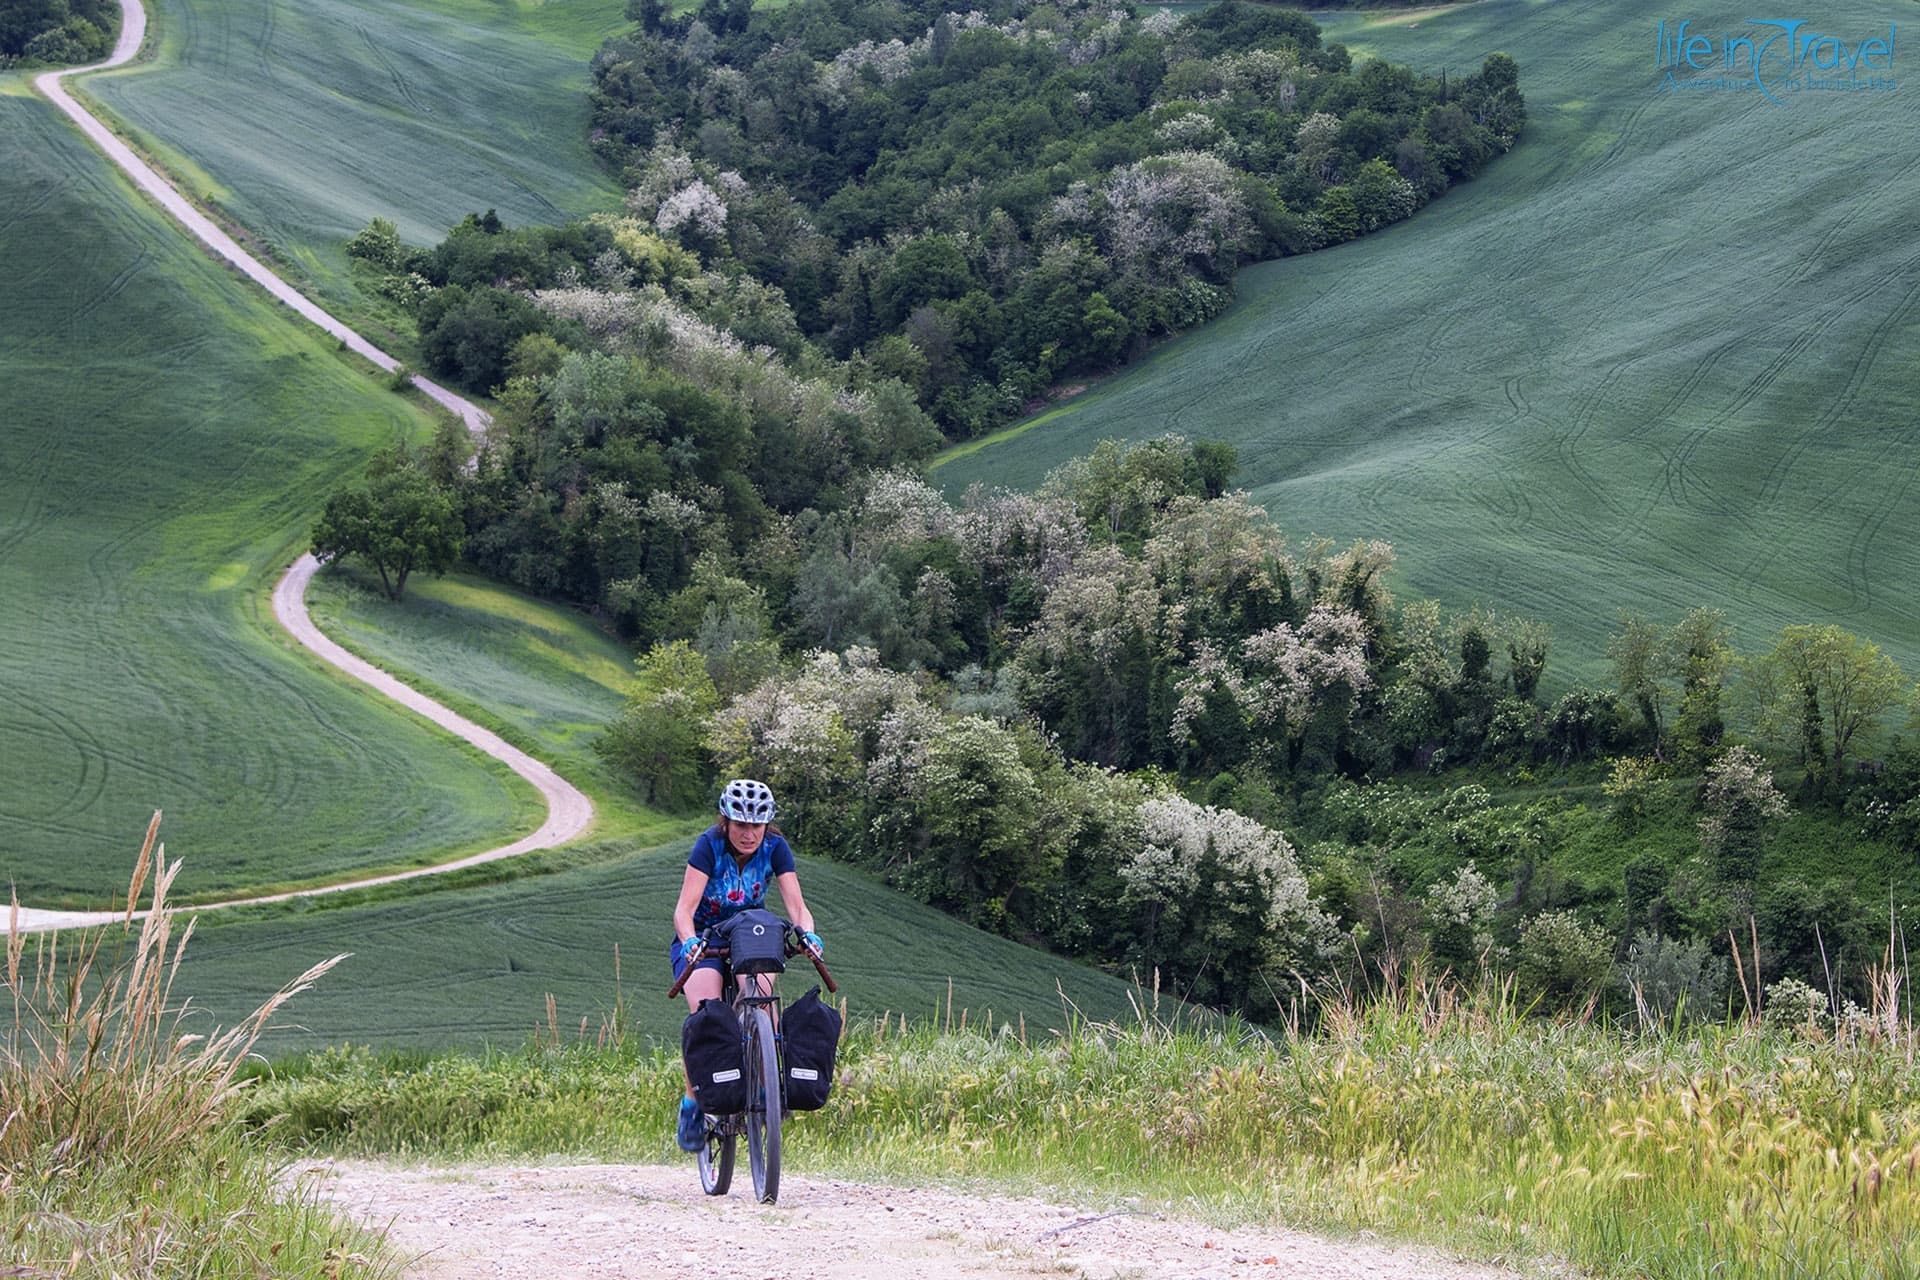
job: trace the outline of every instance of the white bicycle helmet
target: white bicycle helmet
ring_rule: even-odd
[[[750,779],[736,779],[726,784],[720,794],[718,808],[721,815],[735,821],[758,824],[769,823],[775,817],[776,807],[773,793],[763,782]]]

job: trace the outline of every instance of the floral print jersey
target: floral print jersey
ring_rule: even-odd
[[[743,910],[763,906],[768,886],[777,875],[796,871],[792,850],[782,836],[768,830],[759,848],[743,867],[737,863],[720,826],[714,826],[697,838],[687,864],[710,878],[694,914],[694,927],[701,932]]]

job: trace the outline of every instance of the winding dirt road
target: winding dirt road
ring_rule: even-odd
[[[546,765],[354,655],[323,635],[311,620],[304,601],[306,586],[320,565],[311,555],[302,555],[278,582],[272,596],[274,617],[299,643],[333,666],[503,762],[540,791],[547,803],[547,819],[536,831],[512,843],[448,863],[289,893],[239,898],[192,908],[198,910],[273,902],[431,876],[562,844],[581,834],[593,820],[592,801]],[[383,370],[398,369],[400,361],[369,342],[277,276],[204,215],[74,98],[61,82],[64,77],[124,65],[138,55],[146,30],[146,12],[138,0],[120,0],[124,27],[108,60],[91,66],[50,71],[36,77],[33,84],[145,192],[202,244],[301,316]],[[17,927],[26,932],[104,924],[123,918],[122,913],[53,911],[21,907]],[[476,436],[489,425],[489,417],[474,404],[425,378],[414,376],[413,385],[460,417]]]

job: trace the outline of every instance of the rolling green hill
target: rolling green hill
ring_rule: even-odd
[[[411,580],[403,602],[388,601],[373,579],[347,564],[316,575],[307,595],[312,616],[330,637],[549,762],[590,795],[596,807],[593,840],[651,843],[687,828],[687,819],[663,815],[640,804],[631,781],[614,775],[593,749],[593,743],[621,710],[634,669],[630,647],[599,630],[580,613],[471,575]]]
[[[538,799],[531,789],[317,666],[266,617],[266,588],[297,550],[326,489],[356,475],[371,449],[427,431],[425,420],[228,272],[214,266],[144,204],[17,75],[0,80],[0,237],[8,260],[0,322],[0,601],[0,872],[30,906],[96,905],[124,887],[131,854],[153,808],[165,809],[169,854],[189,859],[178,891],[189,894],[318,879],[490,847],[504,831],[537,825]]]
[[[263,1047],[269,1054],[349,1042],[381,1046],[518,1045],[546,1018],[546,996],[554,995],[560,1027],[572,1037],[585,1017],[592,1033],[621,993],[641,1034],[676,1043],[686,1004],[663,997],[672,977],[666,959],[672,905],[681,883],[689,838],[608,863],[488,886],[345,908],[287,910],[269,917],[221,924],[208,917],[192,942],[176,988],[228,1026],[277,986],[332,953],[354,954],[292,1005]],[[1056,981],[1086,1015],[1102,1019],[1129,1017],[1126,985],[1115,979],[981,932],[801,850],[801,882],[829,950],[828,962],[855,1014],[877,1018],[883,1010],[919,1019],[945,1012],[951,978],[954,1013],[1016,1021],[1022,1013],[1035,1028],[1065,1026]],[[782,987],[791,999],[818,980],[809,967],[791,972]],[[620,985],[615,984],[615,945],[620,951]]]
[[[1408,222],[1338,249],[1248,269],[1232,311],[1057,411],[949,458],[936,474],[952,492],[973,481],[1025,486],[1104,437],[1142,438],[1169,431],[1230,440],[1240,449],[1239,479],[1289,533],[1390,538],[1401,552],[1400,590],[1548,619],[1558,634],[1550,680],[1604,675],[1604,640],[1624,607],[1671,621],[1693,605],[1721,606],[1751,648],[1784,624],[1827,619],[1871,636],[1920,673],[1920,495],[1914,492],[1920,385],[1909,370],[1920,342],[1920,253],[1909,232],[1920,167],[1903,143],[1920,123],[1920,91],[1798,92],[1775,104],[1752,92],[1663,92],[1654,54],[1657,22],[1689,18],[1696,33],[1742,29],[1749,11],[1716,1],[1684,12],[1646,0],[1484,0],[1443,11],[1318,15],[1332,40],[1418,68],[1466,73],[1494,50],[1518,59],[1531,122],[1518,149]],[[1854,44],[1911,15],[1910,7],[1881,2],[1820,6],[1817,26]],[[1895,42],[1895,78],[1909,55]]]
[[[509,223],[550,222],[619,204],[619,194],[586,147],[588,62],[604,37],[625,25],[620,0],[327,0],[292,6],[269,0],[148,0],[156,12],[159,46],[153,61],[84,85],[195,194],[210,197],[296,265],[330,302],[354,302],[340,246],[375,215],[392,218],[410,243],[434,243],[466,213],[495,208]]]
[[[631,667],[626,650],[567,611],[480,580],[460,577],[411,585],[405,603],[392,605],[348,575],[319,575],[310,594],[315,618],[338,639],[549,759],[591,793],[600,811],[593,842],[544,865],[589,864],[501,883],[473,883],[514,871],[500,865],[454,877],[463,888],[375,890],[352,902],[314,900],[204,917],[178,986],[225,1024],[246,1013],[269,989],[327,955],[350,950],[352,958],[288,1010],[289,1024],[266,1041],[269,1053],[354,1041],[382,1046],[518,1045],[544,1016],[548,993],[571,1034],[584,1016],[595,1029],[616,998],[614,946],[621,950],[622,989],[641,1033],[673,1040],[685,1005],[664,1000],[665,944],[688,845],[704,818],[663,818],[634,803],[628,787],[602,773],[590,741],[619,708]],[[946,1001],[951,977],[955,1007],[1060,1026],[1056,978],[1087,1015],[1107,1019],[1128,1013],[1124,984],[976,930],[802,850],[803,883],[846,993],[861,1012],[929,1015]]]

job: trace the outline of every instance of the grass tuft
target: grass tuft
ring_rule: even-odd
[[[245,1083],[240,1070],[264,1028],[287,1001],[304,991],[344,957],[316,963],[229,1030],[191,1031],[192,1006],[173,997],[174,980],[194,928],[166,904],[181,863],[168,863],[157,838],[160,815],[155,813],[136,861],[123,918],[118,925],[80,933],[23,933],[17,896],[11,904],[6,943],[6,991],[13,1017],[0,1037],[0,1230],[21,1275],[286,1275],[373,1276],[391,1273],[376,1238],[337,1223],[308,1196],[280,1187],[283,1167],[223,1120]],[[144,913],[134,910],[148,882],[152,891]]]

